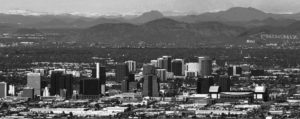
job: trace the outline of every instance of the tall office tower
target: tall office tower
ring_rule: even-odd
[[[100,68],[100,72],[99,81],[100,79],[99,83],[101,84],[99,84],[101,92],[101,94],[105,95],[105,91],[106,77],[106,68],[102,66]]]
[[[163,67],[161,68],[166,69],[167,69],[168,72],[171,72],[171,63],[172,57],[170,56],[164,56],[162,57],[163,59]]]
[[[153,75],[149,74],[151,75],[146,75],[144,76],[143,89],[142,94],[143,96],[158,97],[159,95],[159,84],[158,79],[156,75]]]
[[[185,76],[190,77],[194,77],[198,76],[199,70],[199,63],[186,63],[185,68]]]
[[[0,98],[5,98],[7,95],[7,83],[5,82],[0,82]]]
[[[63,74],[63,72],[61,71],[52,71],[51,74],[51,81],[50,82],[51,86],[50,91],[50,95],[59,95],[59,79]]]
[[[201,77],[202,75],[202,77],[211,75],[212,71],[212,61],[210,57],[206,56],[202,57],[198,57],[199,61],[199,72],[200,70],[199,74]]]
[[[99,63],[95,63],[95,67],[92,68],[92,76],[90,77],[97,78],[99,79],[100,77],[100,64]]]
[[[73,76],[70,74],[65,74],[60,77],[59,78],[59,85],[58,90],[60,95],[61,94],[61,90],[65,90],[66,92],[66,98],[70,98],[72,97],[73,89]]]
[[[122,64],[117,64],[116,67],[116,81],[120,82],[124,80],[125,80],[129,73],[127,65],[124,63],[120,63]]]
[[[158,77],[160,81],[166,81],[167,79],[167,70],[165,69],[156,69],[157,74],[157,78]]]
[[[34,89],[34,95],[40,96],[41,94],[41,77],[40,73],[27,73],[27,87],[30,87]]]
[[[105,69],[106,68],[102,66],[101,67],[99,63],[95,63],[96,65],[96,67],[94,68],[92,68],[92,77],[94,78],[98,78],[99,80],[102,76],[102,79],[104,75],[105,77],[105,71],[106,73]]]
[[[233,66],[231,67],[229,67],[228,70],[228,75],[231,76],[237,76],[242,74],[242,68],[241,67]]]
[[[158,67],[158,61],[156,60],[151,60],[150,63],[151,64],[155,66],[156,67]]]
[[[131,73],[130,73],[126,79],[122,81],[121,86],[122,93],[123,92],[128,92],[129,90],[129,86],[130,82],[134,82],[135,80],[135,75]]]
[[[84,79],[81,79],[79,83],[80,83],[80,85],[79,94],[88,96],[92,96],[99,95],[101,93],[101,89],[100,89],[101,87],[99,85],[99,80],[94,78],[88,78]]]
[[[212,78],[198,78],[197,85],[197,93],[200,94],[208,94],[209,92],[210,85],[211,87],[213,84],[214,83]]]
[[[172,61],[171,65],[172,69],[172,73],[173,72],[175,76],[182,76],[184,73],[184,60],[182,59],[175,59],[173,60]]]
[[[147,75],[151,74],[155,75],[156,73],[154,65],[148,64],[144,64],[143,67],[143,75]]]
[[[30,87],[25,87],[23,90],[22,97],[26,97],[32,99],[34,99],[34,94],[35,96],[34,89]]]
[[[128,71],[131,72],[135,72],[136,70],[136,61],[128,60],[130,61],[125,61],[125,65],[126,63],[128,67]]]
[[[101,67],[99,63],[96,63],[96,68],[92,69],[92,77],[95,78],[99,79],[100,80],[99,83],[101,84],[105,84],[106,80],[106,68],[102,66]]]
[[[219,84],[220,87],[221,91],[222,92],[229,92],[230,90],[231,81],[229,77],[230,76],[222,75],[219,77],[219,82],[218,80]]]
[[[163,68],[163,64],[164,60],[163,58],[158,58],[157,61],[157,67],[159,68]]]
[[[93,78],[97,78],[99,81],[99,85],[101,90],[101,94],[105,94],[105,90],[106,76],[106,68],[102,66],[101,67],[99,63],[96,63],[96,68],[94,69],[92,69],[92,76]]]

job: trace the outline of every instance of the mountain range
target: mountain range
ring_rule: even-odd
[[[5,13],[0,13],[0,24],[12,24],[16,26],[23,27],[48,28],[86,28],[91,27],[98,24],[113,23],[122,23],[141,24],[146,23],[153,20],[164,18],[169,18],[178,21],[188,23],[192,23],[212,21],[216,21],[231,25],[239,25],[249,27],[254,27],[266,25],[287,25],[295,21],[300,20],[300,13],[292,14],[282,14],[266,13],[262,11],[252,8],[233,7],[225,11],[215,12],[210,12],[197,15],[189,15],[167,16],[163,15],[160,11],[151,11],[144,13],[140,15],[129,16],[106,16],[90,17],[82,16],[75,14],[36,14],[23,12],[11,14]]]
[[[78,33],[71,35],[64,40],[75,41],[82,43],[94,43],[103,44],[126,45],[135,45],[140,43],[144,43],[154,45],[160,47],[156,45],[167,45],[173,47],[195,47],[211,45],[239,44],[241,43],[243,44],[251,35],[256,34],[262,33],[277,34],[291,34],[300,35],[300,22],[295,22],[287,26],[280,26],[276,27],[272,26],[263,26],[251,28],[247,28],[239,26],[234,26],[214,21],[191,23],[180,22],[169,18],[162,18],[138,25],[127,23],[113,23],[101,24],[85,29]]]
[[[58,29],[63,32],[64,36],[61,40],[71,42],[75,41],[83,44],[87,43],[104,44],[109,44],[125,46],[145,44],[157,47],[195,47],[211,45],[216,45],[237,44],[244,43],[251,35],[260,33],[279,34],[287,34],[300,35],[300,14],[280,14],[266,13],[253,8],[246,8],[236,7],[224,11],[194,15],[172,16],[166,16],[158,11],[150,11],[138,16],[123,17],[119,16],[93,17],[84,17],[76,15],[65,14],[61,15],[22,15],[0,14],[0,31],[7,31],[10,29],[23,29],[20,31],[25,31],[27,30],[22,28],[31,28],[28,30],[36,31],[32,28],[41,30],[50,29],[53,31],[60,31]],[[68,29],[77,29],[73,31]]]

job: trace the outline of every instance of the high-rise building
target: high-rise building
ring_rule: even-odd
[[[69,98],[72,96],[73,88],[73,76],[70,74],[63,74],[63,73],[59,71],[57,72],[52,72],[51,78],[51,82],[50,95],[58,95],[60,94],[60,90],[62,89],[66,89],[67,90],[66,94],[68,99]]]
[[[237,76],[242,74],[242,68],[241,67],[233,66],[231,67],[229,67],[228,70],[228,75],[231,76]]]
[[[128,60],[130,61],[125,61],[125,65],[126,63],[128,67],[128,71],[131,72],[135,72],[136,70],[136,61]]]
[[[59,89],[58,87],[59,91],[59,94],[61,94],[61,90],[65,90],[66,92],[66,98],[71,98],[73,91],[73,76],[70,74],[66,74],[62,75],[59,79]]]
[[[163,64],[162,68],[168,70],[166,71],[171,72],[171,63],[172,57],[170,56],[165,56],[161,57],[163,58]]]
[[[202,56],[204,57],[198,57],[199,61],[199,75],[202,76],[202,77],[211,75],[212,71],[212,60],[211,58],[207,56]]]
[[[151,75],[152,74],[148,75],[145,75],[144,77],[143,88],[142,95],[145,96],[155,97],[159,97],[159,84],[158,79],[156,75]]]
[[[167,72],[166,75],[167,73],[166,77],[167,75],[167,79],[173,79],[174,77],[174,73],[172,72]]]
[[[219,77],[219,82],[218,80],[221,92],[229,92],[230,91],[231,81],[229,77],[230,76],[222,75]]]
[[[61,71],[52,71],[51,74],[51,79],[50,84],[51,86],[50,91],[50,95],[59,95],[59,79],[63,74],[63,72]]]
[[[35,96],[34,89],[30,87],[27,87],[23,89],[22,97],[26,97],[32,99],[34,99],[34,94]]]
[[[155,66],[156,67],[158,67],[158,61],[156,60],[151,60],[150,63],[151,64]]]
[[[164,60],[163,58],[158,58],[157,61],[157,67],[159,68],[163,68]]]
[[[7,83],[5,82],[0,82],[0,98],[5,98],[7,95]]]
[[[117,64],[116,67],[116,81],[120,82],[124,80],[128,77],[129,71],[128,70],[128,66],[124,63],[120,63],[122,64]]]
[[[194,63],[186,63],[185,66],[185,76],[191,77],[195,77],[198,76],[198,75],[200,71],[199,72],[200,67],[199,69],[199,63],[198,63],[192,62]]]
[[[34,95],[41,96],[41,77],[40,73],[28,73],[27,76],[27,87],[30,87],[34,89]]]
[[[167,70],[165,69],[156,69],[157,74],[157,78],[158,77],[160,81],[166,81],[167,79]]]
[[[100,64],[98,63],[96,63],[96,77],[94,77],[99,79],[100,77],[100,70],[101,72],[100,68]]]
[[[143,75],[147,75],[151,74],[155,75],[156,73],[156,71],[154,65],[148,64],[144,64],[143,67]]]
[[[101,90],[101,94],[105,94],[105,90],[106,76],[106,68],[102,66],[101,67],[99,63],[96,63],[96,68],[92,69],[92,77],[95,78],[96,78],[100,81],[98,82]]]
[[[128,92],[129,90],[129,86],[130,82],[134,82],[135,80],[135,75],[131,73],[130,73],[126,79],[122,81],[121,86],[122,93],[123,92]]]
[[[80,83],[80,85],[79,94],[84,95],[90,96],[99,95],[101,92],[101,88],[99,84],[99,80],[94,78],[88,78],[84,79],[81,79],[79,83]]]
[[[173,60],[172,61],[171,65],[172,69],[172,73],[173,72],[175,76],[182,76],[184,73],[184,60],[182,59],[175,59]]]
[[[92,71],[92,78],[96,78],[99,79],[100,83],[99,81],[100,84],[105,84],[106,80],[106,68],[102,66],[101,67],[99,63],[96,63],[96,68],[93,68]]]
[[[209,92],[210,85],[211,87],[213,84],[214,83],[212,78],[198,78],[197,83],[197,93],[200,94],[208,94]]]

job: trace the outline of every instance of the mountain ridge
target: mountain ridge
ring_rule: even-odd
[[[300,20],[300,13],[290,14],[282,14],[266,13],[260,10],[253,8],[234,7],[227,10],[216,12],[209,12],[200,14],[192,15],[167,16],[161,12],[153,10],[148,12],[146,12],[140,15],[135,15],[128,17],[120,15],[114,16],[87,17],[78,15],[66,14],[61,14],[51,15],[47,14],[38,16],[37,14],[36,16],[13,14],[6,14],[0,13],[0,23],[16,24],[23,27],[35,27],[37,28],[42,27],[51,28],[51,26],[59,27],[59,26],[63,27],[76,28],[87,28],[98,24],[109,23],[121,23],[142,24],[154,20],[164,18],[169,18],[177,21],[189,23],[193,23],[209,21],[230,22],[250,22],[256,20],[262,21],[266,19],[271,18],[276,20],[285,19],[296,20]],[[60,24],[50,23],[54,19],[63,21],[66,24]],[[45,26],[38,23],[50,24]],[[82,21],[80,22],[74,22],[76,21]],[[267,24],[266,22],[262,24]]]

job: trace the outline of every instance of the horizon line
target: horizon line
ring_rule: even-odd
[[[227,11],[234,8],[243,8],[247,9],[251,8],[268,14],[299,14],[300,12],[284,12],[278,13],[270,12],[266,12],[262,10],[252,7],[232,7],[230,8],[221,10],[217,10],[202,12],[193,11],[187,12],[176,11],[176,10],[171,11],[151,10],[139,11],[141,12],[135,11],[125,13],[111,12],[86,12],[70,11],[66,11],[56,12],[58,11],[52,12],[48,12],[36,11],[24,9],[16,9],[4,10],[0,10],[0,14],[13,15],[32,16],[43,16],[52,15],[56,16],[63,15],[68,15],[86,17],[124,17],[129,16],[127,17],[134,16],[139,16],[144,14],[145,13],[151,12],[154,11],[159,12],[164,16],[182,16],[197,15],[201,15],[207,13],[215,13]]]

